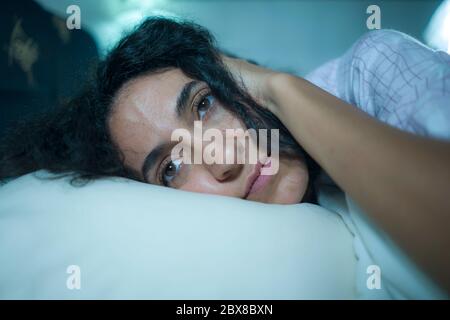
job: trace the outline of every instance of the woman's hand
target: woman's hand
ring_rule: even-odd
[[[226,65],[239,85],[251,95],[251,96],[257,103],[275,113],[277,108],[273,98],[273,83],[278,76],[284,74],[282,73],[256,65],[241,59],[232,58],[225,55],[221,55],[223,63]]]

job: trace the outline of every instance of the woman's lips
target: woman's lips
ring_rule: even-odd
[[[253,174],[248,178],[247,185],[247,190],[246,194],[244,198],[247,199],[251,194],[256,193],[261,190],[266,186],[267,186],[269,182],[272,177],[271,175],[261,175],[261,170],[265,167],[270,166],[270,160],[264,164],[264,165],[259,162],[255,165]]]

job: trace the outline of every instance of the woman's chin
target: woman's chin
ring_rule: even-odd
[[[299,181],[299,184],[292,184],[283,188],[277,188],[277,190],[269,190],[272,191],[264,194],[254,195],[250,195],[247,200],[265,203],[270,204],[296,204],[301,202],[306,192],[307,184],[305,185]]]
[[[275,197],[270,201],[266,203],[281,204],[287,204],[285,205],[291,204],[295,204],[300,203],[302,199],[302,195],[300,195],[297,193],[295,194],[285,194],[281,196]]]
[[[305,164],[301,162],[290,162],[290,166],[286,165],[280,168],[279,177],[276,181],[276,185],[274,185],[265,202],[267,203],[282,204],[293,204],[300,203],[305,195],[308,187],[309,179],[308,171]]]

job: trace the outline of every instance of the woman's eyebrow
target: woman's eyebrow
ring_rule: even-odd
[[[193,90],[197,85],[201,83],[201,82],[197,80],[193,80],[185,84],[182,89],[177,99],[176,106],[176,112],[178,117],[182,117],[180,116],[185,112],[187,107],[188,107],[190,98]]]

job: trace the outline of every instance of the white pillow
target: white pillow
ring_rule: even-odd
[[[355,298],[355,257],[352,246],[352,237],[340,218],[335,213],[311,204],[286,205],[270,205],[225,197],[199,194],[168,189],[119,178],[98,180],[83,187],[72,187],[67,179],[45,180],[36,178],[36,174],[29,174],[0,187],[0,299],[244,299],[268,299]],[[69,280],[79,280],[80,290],[66,285]],[[79,267],[80,273],[67,274],[67,268],[72,265]],[[38,171],[40,178],[48,173]]]

